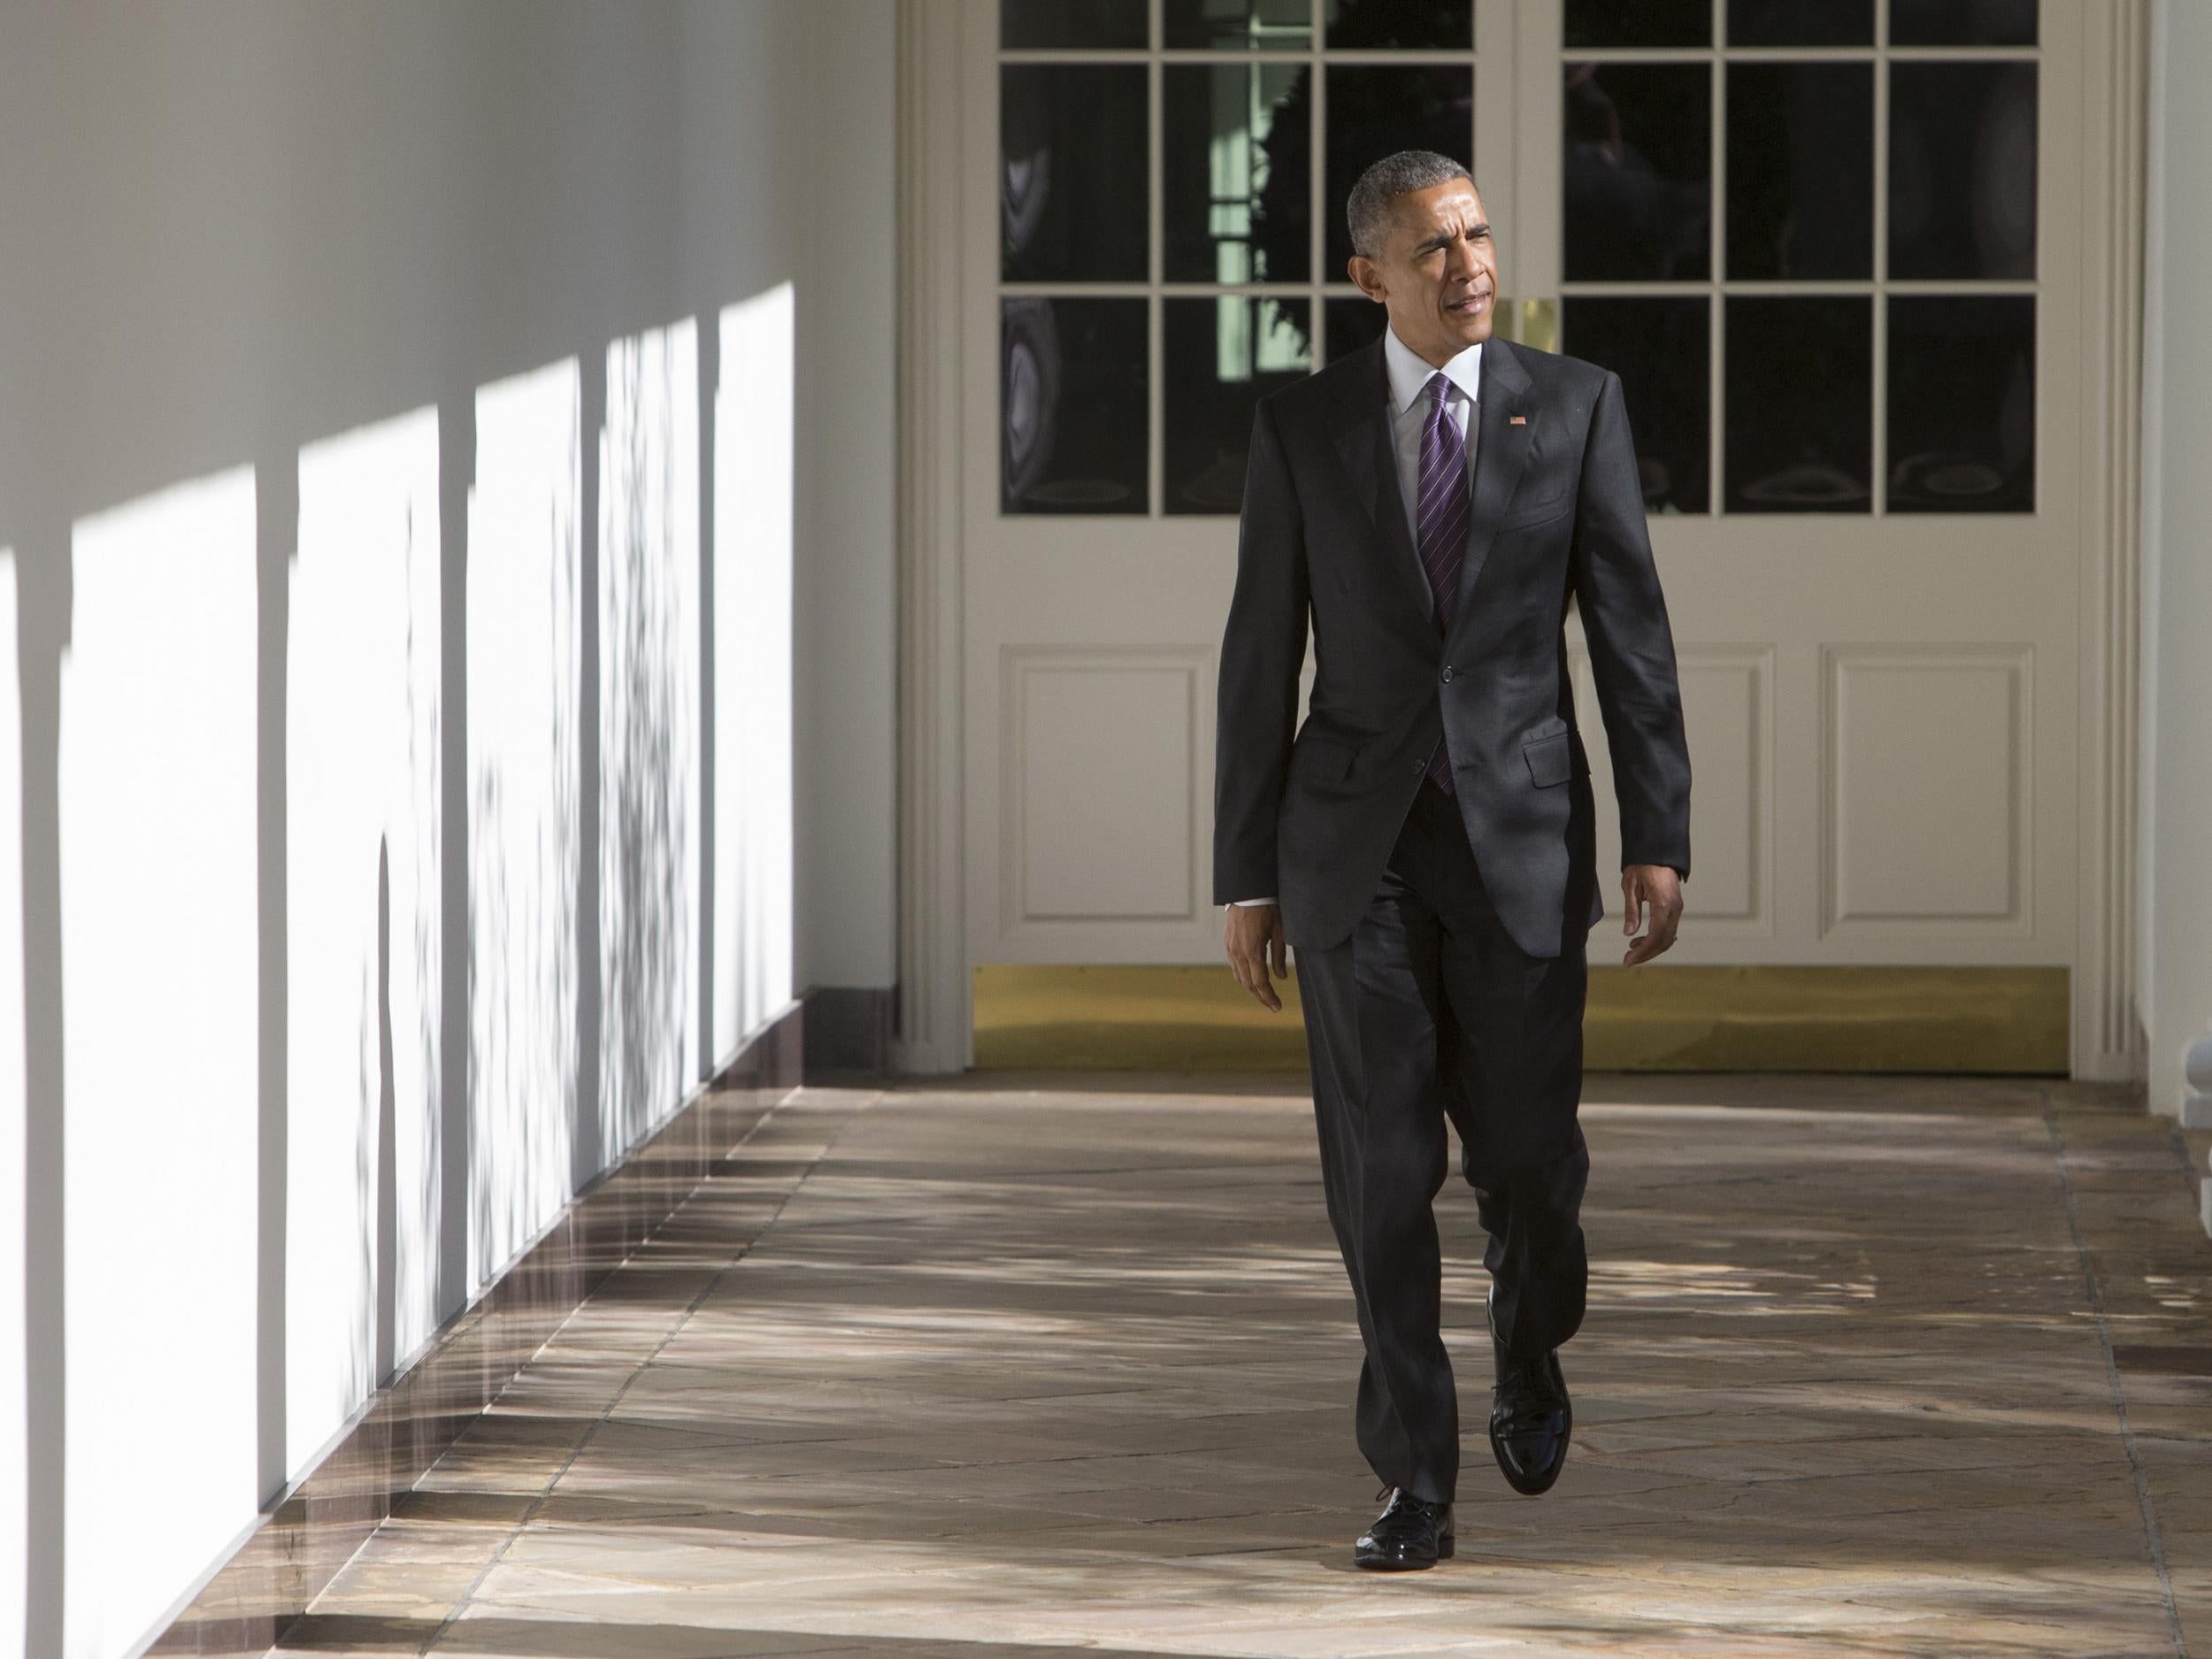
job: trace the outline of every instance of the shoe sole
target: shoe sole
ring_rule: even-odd
[[[1531,1496],[1540,1495],[1552,1488],[1563,1468],[1571,1443],[1572,1425],[1571,1400],[1564,1407],[1561,1454],[1549,1472],[1539,1480],[1532,1480],[1513,1470],[1495,1432],[1489,1435],[1494,1459],[1509,1485],[1520,1494]]]
[[[1362,1559],[1356,1556],[1355,1565],[1367,1571],[1399,1571],[1424,1570],[1433,1566],[1438,1561],[1454,1556],[1455,1546],[1454,1539],[1447,1538],[1441,1541],[1435,1556],[1428,1558],[1397,1560],[1378,1558]]]

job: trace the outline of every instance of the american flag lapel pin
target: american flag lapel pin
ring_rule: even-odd
[[[1514,415],[1509,418],[1509,424],[1514,426],[1525,426],[1526,422],[1526,417],[1523,415]]]

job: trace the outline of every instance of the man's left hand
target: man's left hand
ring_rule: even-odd
[[[1624,933],[1632,937],[1622,961],[1624,966],[1635,966],[1668,950],[1675,941],[1682,905],[1679,877],[1670,864],[1631,864],[1622,870],[1622,887],[1625,907]],[[1640,937],[1633,937],[1644,920],[1646,904],[1649,904],[1649,929]]]

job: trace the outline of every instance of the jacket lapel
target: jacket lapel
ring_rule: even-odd
[[[1472,626],[1470,619],[1481,609],[1476,590],[1500,523],[1528,465],[1531,441],[1539,417],[1528,400],[1531,380],[1510,349],[1494,335],[1484,344],[1477,415],[1479,440],[1476,449],[1471,533],[1468,552],[1457,581],[1452,628],[1445,647],[1448,658],[1460,649]]]
[[[1433,596],[1406,517],[1397,481],[1386,372],[1380,338],[1347,357],[1329,370],[1338,401],[1333,434],[1339,454],[1377,534],[1385,559],[1397,573],[1432,627],[1435,626]]]

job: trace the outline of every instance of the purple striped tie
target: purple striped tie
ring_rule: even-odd
[[[1465,478],[1466,449],[1464,437],[1449,412],[1446,396],[1450,383],[1440,372],[1432,376],[1424,388],[1430,402],[1422,433],[1417,488],[1417,546],[1434,597],[1435,616],[1440,635],[1448,632],[1454,612],[1457,581],[1468,540],[1471,512]],[[1427,776],[1448,795],[1454,793],[1448,742],[1440,741],[1427,764]]]

